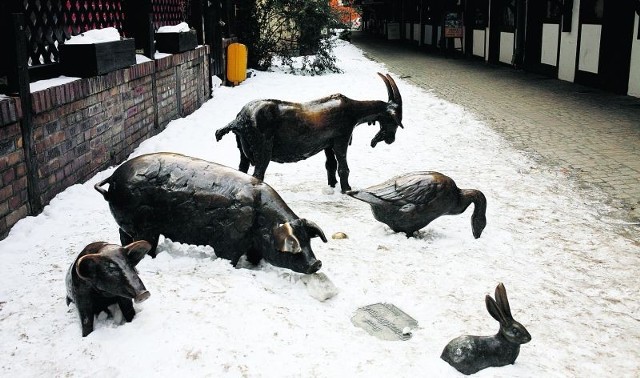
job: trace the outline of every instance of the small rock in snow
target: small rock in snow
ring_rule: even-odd
[[[315,273],[302,276],[301,279],[305,285],[310,296],[322,302],[335,296],[339,291],[330,279],[323,273]]]
[[[348,239],[348,237],[346,233],[342,232],[337,232],[332,235],[332,239]]]

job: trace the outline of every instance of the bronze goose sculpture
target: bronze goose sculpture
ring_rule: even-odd
[[[442,215],[453,215],[463,213],[470,204],[474,203],[474,211],[471,218],[472,229],[475,239],[479,238],[486,225],[486,199],[481,191],[473,189],[459,189],[451,178],[438,172],[428,171],[418,171],[397,176],[380,184],[364,189],[345,192],[350,196],[370,204],[375,219],[388,225],[393,231],[406,233],[408,237]]]

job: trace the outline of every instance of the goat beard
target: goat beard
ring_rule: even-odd
[[[385,134],[381,129],[374,137],[371,142],[371,146],[372,148],[376,146],[378,142],[380,142],[384,140],[385,138]]]

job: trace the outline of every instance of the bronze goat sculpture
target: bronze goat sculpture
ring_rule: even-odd
[[[217,142],[228,132],[235,132],[240,156],[239,170],[246,173],[250,165],[255,165],[253,176],[263,181],[270,160],[281,163],[301,161],[324,150],[326,155],[326,167],[329,186],[336,187],[336,170],[340,178],[341,191],[345,192],[351,189],[348,180],[349,170],[346,157],[353,130],[358,124],[379,122],[381,128],[371,141],[372,148],[380,141],[390,144],[394,142],[397,126],[402,127],[402,99],[395,82],[390,75],[378,74],[386,84],[389,99],[387,102],[378,100],[360,101],[351,99],[341,94],[336,94],[306,103],[296,103],[270,99],[251,101],[242,108],[235,119],[224,127],[217,130],[215,134]]]

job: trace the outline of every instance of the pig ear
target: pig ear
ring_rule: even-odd
[[[303,222],[306,228],[308,234],[310,238],[319,237],[320,237],[323,242],[327,243],[327,239],[324,233],[320,227],[316,224],[313,222],[303,218]]]
[[[148,251],[152,248],[151,244],[144,240],[140,240],[123,247],[126,251],[127,260],[134,266],[138,264],[144,257]]]
[[[92,280],[96,278],[99,265],[100,264],[99,257],[94,254],[89,254],[79,258],[76,264],[76,271],[79,277],[84,280]]]
[[[293,230],[289,223],[285,223],[280,225],[274,229],[274,236],[276,249],[281,252],[296,253],[300,253],[301,251],[300,243],[293,233]]]

